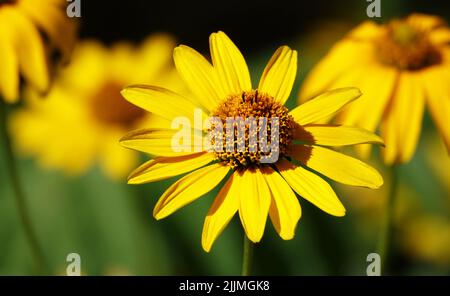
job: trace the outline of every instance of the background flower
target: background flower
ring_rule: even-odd
[[[450,29],[440,17],[420,14],[413,14],[404,19],[397,19],[383,25],[378,25],[371,21],[366,21],[348,34],[345,38],[338,42],[307,77],[300,93],[300,100],[304,101],[321,91],[338,87],[353,85],[360,88],[363,93],[362,99],[348,107],[335,122],[347,125],[356,125],[374,132],[380,125],[382,135],[387,145],[383,151],[384,159],[387,164],[408,162],[412,157],[416,148],[421,129],[425,102],[448,148],[450,149],[450,128],[447,123],[450,112],[450,79],[447,74],[450,70]],[[370,146],[366,145],[360,148],[365,155],[370,151]]]
[[[11,126],[17,147],[26,155],[35,156],[44,167],[61,169],[70,174],[82,174],[95,163],[99,163],[108,176],[122,179],[137,162],[137,156],[134,152],[120,148],[118,141],[124,132],[131,128],[136,128],[150,124],[156,120],[124,100],[120,95],[120,90],[128,84],[137,83],[154,83],[160,85],[169,85],[180,88],[182,86],[173,69],[170,52],[174,46],[174,41],[167,35],[156,35],[149,38],[138,47],[125,43],[116,44],[110,49],[94,41],[86,41],[79,44],[74,53],[71,64],[63,70],[50,91],[45,97],[41,97],[31,90],[27,91],[28,98],[25,108],[19,110],[11,117]]]
[[[28,0],[7,0],[0,3],[0,97],[11,103],[16,101],[19,97],[19,90],[21,77],[34,88],[43,93],[49,88],[52,69],[50,67],[54,54],[59,53],[66,61],[74,44],[76,28],[74,21],[66,17],[66,0],[44,0],[40,1]]]

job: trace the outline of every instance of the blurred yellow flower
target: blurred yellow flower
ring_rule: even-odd
[[[384,161],[388,164],[408,162],[412,157],[416,148],[422,124],[425,102],[448,148],[450,147],[450,94],[450,28],[438,17],[420,14],[413,14],[404,19],[394,20],[385,25],[378,25],[371,21],[367,21],[352,31],[332,48],[328,54],[311,72],[306,79],[299,96],[300,101],[306,101],[324,90],[351,85],[360,88],[363,94],[362,98],[349,106],[337,117],[337,122],[348,125],[356,125],[374,132],[380,124],[382,135],[386,144],[384,151]],[[361,148],[362,155],[368,156],[371,147],[364,144]]]
[[[57,50],[64,58],[68,57],[75,40],[76,25],[66,15],[66,9],[67,2],[63,0],[1,0],[0,5],[0,95],[6,101],[12,103],[18,100],[21,75],[32,87],[41,92],[47,91],[50,83],[49,67],[51,54]]]
[[[169,120],[183,116],[192,121],[194,110],[199,110],[203,118],[217,117],[226,127],[228,118],[278,118],[280,127],[278,151],[279,160],[271,164],[261,162],[264,154],[259,145],[254,152],[246,139],[244,152],[212,152],[201,147],[200,152],[175,152],[171,140],[178,131],[174,129],[154,128],[132,132],[122,139],[122,144],[126,147],[158,156],[138,168],[130,175],[129,184],[137,184],[158,181],[182,174],[189,173],[169,187],[159,200],[154,210],[155,219],[164,218],[212,190],[227,179],[211,207],[205,220],[202,237],[202,245],[205,251],[210,251],[212,244],[237,212],[247,236],[252,242],[258,242],[262,239],[268,215],[279,235],[285,240],[292,239],[302,212],[294,191],[324,211],[335,216],[344,216],[345,210],[330,185],[312,170],[344,184],[377,188],[384,182],[377,171],[363,162],[322,146],[342,146],[369,143],[382,144],[382,140],[377,136],[365,130],[349,127],[314,124],[322,119],[335,113],[345,105],[361,96],[359,90],[354,88],[339,89],[325,93],[291,111],[283,106],[289,96],[296,76],[297,66],[297,52],[286,46],[280,47],[267,64],[256,90],[252,88],[249,71],[244,56],[224,32],[217,32],[210,35],[210,47],[212,64],[192,48],[182,45],[174,49],[174,59],[177,70],[192,91],[193,95],[185,97],[167,89],[153,86],[132,86],[121,91],[125,98],[135,105]],[[235,138],[231,145],[239,145]],[[246,136],[250,136],[250,130],[245,130]],[[276,127],[271,122],[268,129]]]
[[[415,215],[415,217],[404,222],[405,228],[400,234],[401,243],[404,250],[412,257],[424,261],[433,263],[439,266],[443,266],[450,267],[450,220],[441,217],[430,215]]]
[[[44,167],[60,169],[70,174],[79,174],[84,172],[96,162],[99,162],[105,173],[114,178],[125,177],[129,170],[137,164],[138,157],[136,153],[122,149],[117,141],[129,129],[150,125],[159,120],[145,113],[122,98],[120,92],[123,87],[133,83],[154,83],[160,85],[174,85],[180,89],[182,84],[175,71],[170,54],[175,45],[174,41],[167,35],[156,35],[146,40],[138,49],[127,43],[120,43],[109,49],[94,41],[81,42],[74,51],[71,64],[63,70],[48,94],[42,99],[34,92],[28,90],[25,108],[18,110],[11,118],[11,127],[16,146],[26,155],[35,156]]]

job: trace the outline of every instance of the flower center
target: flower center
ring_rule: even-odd
[[[114,82],[108,82],[103,85],[94,95],[91,99],[91,107],[94,117],[102,123],[106,125],[113,125],[126,128],[132,127],[134,123],[140,119],[145,115],[145,111],[133,105],[127,101],[121,96],[120,92],[123,88],[121,84]]]
[[[218,160],[219,160],[235,169],[240,168],[259,165],[262,163],[270,163],[262,160],[268,158],[274,152],[277,156],[276,160],[286,155],[289,144],[292,142],[295,125],[294,119],[289,113],[288,109],[276,101],[271,96],[260,93],[256,90],[245,92],[240,95],[234,95],[225,100],[212,114],[213,118],[217,118],[221,121],[222,129],[216,130],[213,123],[209,132],[212,137],[212,145],[216,144],[214,139],[218,139],[223,141],[222,145],[223,149],[214,152]]]
[[[386,30],[382,37],[376,41],[376,48],[379,59],[382,63],[397,67],[402,70],[418,70],[441,62],[441,56],[439,51],[433,45],[430,41],[426,32],[406,22],[406,21],[395,20],[386,25]]]

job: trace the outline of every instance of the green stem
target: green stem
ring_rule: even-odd
[[[11,142],[7,128],[7,105],[0,96],[0,132],[4,142],[4,150],[7,169],[6,169],[9,175],[16,204],[19,215],[25,234],[26,238],[31,250],[36,266],[36,271],[40,274],[42,274],[44,267],[44,257],[32,225],[25,197],[21,185],[19,175],[17,169]]]
[[[398,176],[397,168],[395,165],[391,167],[391,182],[389,192],[385,201],[385,207],[383,213],[383,219],[381,223],[378,244],[378,253],[381,259],[381,274],[385,276],[385,272],[389,270],[389,260],[393,227],[393,219],[395,204],[396,194],[397,196]]]
[[[252,264],[253,258],[253,251],[254,243],[249,240],[245,234],[244,235],[243,255],[242,272],[242,276],[247,276],[251,275]]]

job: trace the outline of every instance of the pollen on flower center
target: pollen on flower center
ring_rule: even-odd
[[[433,45],[430,41],[427,32],[424,31],[404,21],[396,20],[391,22],[386,26],[386,30],[382,36],[375,42],[378,57],[381,62],[398,68],[404,70],[418,70],[441,62],[441,54]]]
[[[133,125],[138,120],[142,118],[145,114],[144,110],[135,106],[124,99],[120,93],[123,87],[118,83],[112,82],[108,82],[101,86],[91,99],[91,107],[94,117],[102,123],[108,125],[114,125],[127,128]]]
[[[261,164],[261,158],[271,153],[261,148],[261,141],[253,142],[249,138],[257,138],[263,133],[262,128],[267,131],[266,138],[267,142],[267,146],[277,150],[272,152],[279,153],[279,158],[286,155],[289,144],[292,142],[295,125],[294,119],[289,113],[288,109],[276,101],[269,95],[260,93],[256,90],[252,90],[238,95],[231,96],[227,99],[213,112],[212,116],[220,119],[222,123],[224,131],[227,130],[227,119],[232,119],[241,118],[245,123],[244,127],[245,134],[243,138],[246,143],[241,143],[245,150],[238,151],[239,139],[237,129],[238,123],[233,120],[233,130],[235,134],[233,145],[233,151],[226,151],[225,149],[221,152],[215,152],[216,158],[234,168],[242,168]],[[271,141],[272,121],[273,117],[278,119],[278,143],[275,148]],[[263,126],[258,124],[255,129],[251,129],[247,119],[254,119],[257,124],[261,117],[267,119],[267,125]],[[223,139],[223,148],[227,143],[227,138],[224,132],[220,135]],[[209,132],[214,133],[213,127]]]

